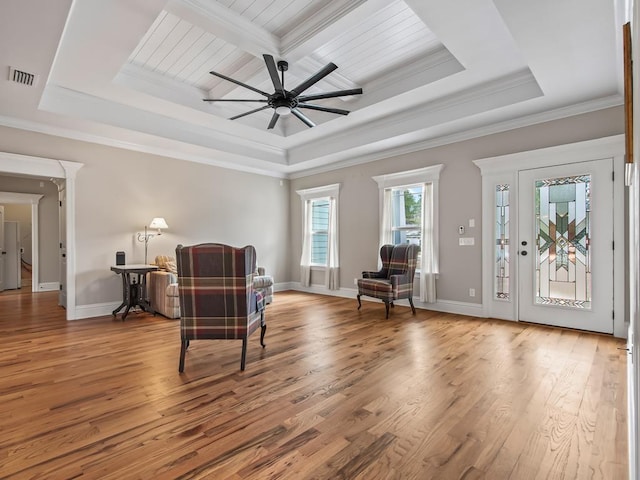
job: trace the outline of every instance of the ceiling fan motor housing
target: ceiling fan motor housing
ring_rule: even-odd
[[[274,94],[269,96],[268,101],[268,105],[272,107],[272,108],[285,107],[292,109],[297,107],[299,103],[297,97],[292,96],[287,90],[286,95],[282,95],[282,93],[278,92]]]

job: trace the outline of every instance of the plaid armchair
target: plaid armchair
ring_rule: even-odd
[[[380,299],[385,303],[387,319],[389,314],[389,305],[394,306],[394,300],[408,298],[413,314],[415,314],[415,308],[413,304],[413,283],[419,249],[418,245],[403,244],[399,245],[383,245],[380,250],[380,255],[382,262],[382,268],[379,272],[366,271],[362,272],[363,279],[358,279],[358,309],[362,308],[360,297],[364,295]]]
[[[242,339],[241,371],[245,369],[247,338],[260,326],[261,330],[260,342],[263,348],[266,329],[264,314],[264,299],[262,293],[254,290],[253,282],[256,260],[255,247],[236,248],[222,244],[208,243],[193,246],[178,245],[176,252],[178,275],[178,287],[181,309],[180,331],[181,337],[181,347],[179,372],[183,372],[186,351],[191,340],[210,339]]]

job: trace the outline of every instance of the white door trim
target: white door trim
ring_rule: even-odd
[[[615,176],[614,189],[614,237],[619,244],[614,251],[614,314],[614,336],[623,338],[627,336],[625,310],[626,292],[625,287],[624,238],[624,155],[625,151],[624,134],[587,141],[494,157],[475,160],[474,164],[480,168],[482,177],[482,256],[482,287],[483,313],[485,317],[499,318],[516,321],[518,316],[517,280],[518,276],[515,246],[512,242],[510,256],[511,298],[507,301],[495,299],[493,295],[494,217],[495,187],[500,184],[510,184],[510,239],[517,240],[518,228],[517,216],[518,180],[518,171],[609,158],[613,159]]]
[[[75,222],[75,180],[77,172],[84,164],[77,162],[72,162],[61,160],[0,152],[0,173],[5,173],[64,179],[67,192],[66,219],[67,249],[67,302],[66,315],[68,321],[76,318],[76,293]]]

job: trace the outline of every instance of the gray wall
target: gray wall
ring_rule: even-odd
[[[292,180],[290,197],[291,207],[291,281],[299,281],[299,263],[302,243],[301,202],[296,190],[341,182],[339,215],[340,247],[340,284],[341,288],[354,289],[353,279],[360,276],[362,270],[375,270],[377,266],[379,227],[378,187],[372,176],[393,173],[438,164],[445,164],[440,179],[439,214],[440,274],[437,284],[438,299],[461,302],[480,303],[482,298],[481,245],[481,173],[471,160],[564,144],[624,133],[623,108],[619,107],[510,131],[385,159],[374,162]],[[458,247],[458,225],[465,225],[465,237],[475,236],[475,247]],[[311,283],[322,284],[324,276],[314,275]],[[476,298],[469,298],[469,288],[476,288]],[[468,228],[468,219],[475,219],[476,228]]]
[[[163,216],[171,228],[149,242],[149,259],[158,254],[173,254],[176,245],[212,241],[241,245],[252,244],[257,248],[258,263],[265,266],[278,283],[299,281],[299,262],[301,251],[301,200],[294,190],[336,183],[342,183],[340,195],[340,231],[341,287],[354,289],[353,281],[362,270],[376,268],[378,244],[378,188],[371,176],[445,163],[440,182],[440,277],[438,281],[438,297],[445,300],[476,303],[481,302],[481,179],[479,170],[470,162],[475,159],[562,144],[623,133],[623,110],[619,107],[497,134],[289,181],[261,176],[9,128],[0,128],[0,151],[82,162],[85,166],[79,170],[76,182],[77,306],[120,300],[120,280],[109,271],[117,250],[125,250],[128,263],[143,262],[144,248],[134,237],[154,216]],[[466,231],[477,240],[474,247],[458,247],[457,226],[467,225],[470,218],[476,219],[476,227]],[[54,248],[53,279],[42,277],[41,281],[57,281],[57,255]],[[19,179],[11,178],[0,190],[14,191]],[[476,298],[469,298],[468,288],[476,288]],[[323,280],[314,275],[314,283],[321,284]],[[41,210],[41,221],[50,216]],[[57,223],[51,235],[57,239]]]
[[[59,273],[58,245],[59,241],[58,196],[58,190],[56,185],[48,179],[37,179],[25,177],[19,177],[0,175],[0,192],[25,193],[44,195],[38,204],[39,212],[39,279],[35,279],[36,283],[58,282],[60,278]],[[28,241],[24,242],[25,227],[22,223],[25,219],[18,212],[22,208],[28,210],[28,229],[31,230],[31,206],[6,204],[5,209],[5,220],[21,221],[21,232],[23,239],[23,247],[29,251],[27,261],[31,260],[31,238],[29,235]],[[2,147],[0,142],[0,150],[6,151]]]
[[[0,151],[80,162],[85,165],[78,172],[76,180],[76,304],[80,306],[119,301],[121,297],[121,280],[108,269],[115,263],[115,251],[126,251],[127,263],[142,263],[144,259],[144,245],[135,239],[135,233],[143,230],[153,217],[160,216],[165,218],[169,226],[162,236],[151,239],[149,243],[149,260],[160,254],[175,255],[175,245],[211,241],[243,246],[251,243],[256,247],[259,265],[265,266],[268,272],[274,275],[276,282],[287,282],[289,273],[289,258],[286,241],[289,224],[289,181],[269,177],[245,173],[189,162],[8,128],[0,128]]]

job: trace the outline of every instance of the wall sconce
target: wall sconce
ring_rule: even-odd
[[[161,235],[162,233],[161,229],[165,229],[169,228],[164,218],[160,217],[154,217],[148,227],[152,229],[157,229],[157,233],[149,233],[146,224],[144,228],[144,233],[137,233],[137,240],[144,243],[145,247],[145,251],[144,264],[148,264],[147,261],[147,250],[149,239],[157,235]]]

